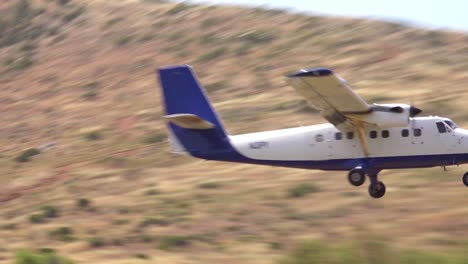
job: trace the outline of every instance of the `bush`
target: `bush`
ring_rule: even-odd
[[[78,7],[76,8],[67,14],[64,15],[63,20],[66,23],[70,22],[78,17],[82,14],[84,13],[85,9],[82,7]]]
[[[89,199],[85,198],[79,198],[77,201],[77,206],[83,208],[89,207],[89,206],[91,202]]]
[[[14,61],[13,63],[9,64],[9,70],[14,71],[20,71],[25,70],[30,67],[34,64],[34,62],[32,58],[28,56],[26,56]]]
[[[114,44],[117,46],[123,46],[131,42],[133,38],[133,36],[122,36],[120,37],[119,37],[114,40]]]
[[[28,250],[22,250],[18,252],[17,251],[15,258],[15,264],[69,264],[73,264],[74,262],[62,256],[57,255],[54,251],[48,252],[38,251],[40,252],[35,253]]]
[[[141,259],[147,259],[151,258],[147,255],[143,253],[139,253],[135,254],[135,257]]]
[[[82,98],[88,100],[93,100],[97,98],[99,94],[98,91],[94,90],[90,90],[92,91],[88,91],[81,95]]]
[[[158,133],[151,135],[146,137],[143,141],[145,143],[149,144],[153,144],[161,142],[166,138],[166,135]]]
[[[283,264],[303,264],[326,263],[330,264],[351,263],[390,263],[413,264],[459,263],[467,263],[468,257],[463,254],[452,254],[448,255],[414,250],[410,251],[399,252],[391,249],[388,245],[374,241],[369,244],[365,243],[358,246],[337,246],[331,247],[316,241],[308,241],[302,243],[298,246],[287,256],[281,259],[278,263]]]
[[[193,6],[186,3],[179,3],[172,8],[167,11],[167,14],[172,15],[174,15],[183,11],[186,10],[190,9]]]
[[[41,209],[43,213],[44,216],[48,218],[55,218],[59,216],[59,209],[53,206],[46,205],[46,206],[41,207]]]
[[[311,193],[315,193],[320,191],[319,187],[315,185],[309,184],[301,184],[297,185],[288,189],[288,195],[286,195],[290,198],[294,198],[303,197]]]
[[[157,195],[161,193],[159,190],[155,189],[148,189],[150,190],[146,190],[144,193],[144,195],[150,196]]]
[[[57,0],[57,3],[60,5],[64,6],[68,4],[68,3],[72,1],[70,0]]]
[[[45,222],[45,218],[43,214],[39,214],[38,213],[30,215],[29,220],[32,223],[43,223]]]
[[[146,227],[152,225],[166,226],[170,224],[169,221],[168,221],[164,219],[151,217],[147,217],[138,225],[141,227]]]
[[[24,151],[18,156],[14,159],[18,162],[27,162],[31,160],[31,157],[36,155],[40,154],[40,150],[36,148],[31,148]]]
[[[59,227],[49,232],[49,236],[52,238],[62,241],[73,241],[74,239],[73,234],[74,232],[72,228],[68,227]]]
[[[106,243],[104,239],[100,237],[93,237],[89,239],[88,238],[88,243],[90,247],[95,248],[102,247],[106,245]]]
[[[177,248],[189,246],[190,244],[190,238],[186,236],[164,236],[166,237],[162,237],[160,242],[159,249],[166,250],[170,250],[177,247]]]
[[[102,135],[100,131],[91,131],[85,134],[85,139],[89,140],[90,141],[94,141],[102,139]]]
[[[222,47],[216,49],[204,54],[200,56],[198,60],[201,62],[207,62],[215,59],[218,58],[223,55],[228,51],[226,48]]]
[[[204,182],[206,183],[202,183],[198,184],[198,187],[204,189],[214,189],[219,188],[223,185],[221,183],[215,182]]]

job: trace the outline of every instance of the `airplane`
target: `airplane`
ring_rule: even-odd
[[[416,117],[423,110],[407,104],[368,104],[350,88],[347,82],[328,68],[307,68],[287,75],[287,82],[315,108],[330,123],[237,135],[229,135],[213,108],[190,65],[176,65],[157,69],[162,90],[165,116],[173,153],[187,153],[194,157],[209,160],[330,171],[348,171],[347,177],[350,184],[361,187],[368,176],[370,183],[367,191],[372,198],[380,198],[385,195],[386,185],[378,179],[378,175],[382,170],[393,169],[440,167],[468,163],[468,131],[460,128],[448,118],[434,116],[424,117]],[[462,178],[464,185],[468,187],[468,171]]]

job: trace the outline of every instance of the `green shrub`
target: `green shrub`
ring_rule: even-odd
[[[187,10],[193,7],[194,6],[186,3],[179,3],[167,11],[167,14],[172,15],[174,15],[186,10]]]
[[[16,60],[10,64],[8,69],[11,71],[20,71],[25,70],[32,66],[34,64],[34,60],[29,56],[26,56]]]
[[[155,134],[147,136],[148,137],[144,138],[143,142],[149,144],[153,144],[162,142],[166,137],[166,135],[158,133],[155,133]]]
[[[93,248],[95,248],[102,247],[106,245],[106,243],[104,239],[100,237],[93,237],[88,239],[88,245]]]
[[[60,5],[64,6],[68,4],[68,3],[72,1],[70,0],[57,0],[57,3]]]
[[[146,190],[144,193],[144,195],[150,196],[157,195],[161,193],[159,190],[153,188],[153,189]]]
[[[79,198],[77,201],[77,206],[81,208],[86,208],[90,206],[91,202],[89,199],[85,198]]]
[[[44,216],[48,218],[55,218],[59,216],[59,209],[56,207],[48,205],[44,206],[42,206],[41,209],[43,213]]]
[[[225,88],[228,86],[225,82],[221,81],[220,81],[205,85],[205,89],[209,92],[213,92],[224,89]]]
[[[109,20],[105,23],[104,28],[105,29],[109,28],[121,21],[123,20],[123,17],[117,17],[113,18]]]
[[[25,52],[30,52],[34,51],[37,47],[38,46],[33,43],[32,43],[29,42],[24,44],[20,47],[20,51]]]
[[[49,236],[54,239],[62,241],[73,241],[74,239],[73,234],[74,232],[72,228],[68,227],[59,227],[49,232]]]
[[[146,227],[151,225],[166,226],[170,224],[170,222],[166,220],[161,218],[147,217],[138,225],[141,227]]]
[[[303,184],[299,184],[288,189],[287,194],[288,192],[287,196],[290,198],[294,198],[303,197],[311,193],[315,193],[320,191],[319,187],[315,185],[310,184],[306,184],[302,183]]]
[[[29,220],[32,223],[44,223],[45,221],[45,216],[42,214],[37,213],[35,214],[30,215]]]
[[[227,49],[223,47],[219,47],[219,48],[213,50],[206,53],[202,55],[198,58],[198,61],[203,62],[207,62],[215,59],[218,58],[226,53],[227,53],[228,50]]]
[[[63,20],[66,23],[70,22],[77,18],[82,14],[84,13],[85,9],[86,8],[81,7],[77,7],[70,12],[64,15]]]
[[[123,46],[129,43],[133,40],[133,36],[121,36],[115,39],[114,40],[114,44],[117,46]]]
[[[190,237],[184,236],[165,236],[163,237],[162,237],[160,242],[159,249],[166,250],[170,250],[175,248],[186,247],[190,245]]]
[[[57,255],[55,252],[44,252],[40,251],[36,253],[32,252],[28,250],[21,250],[16,253],[15,260],[15,264],[73,264],[74,262],[62,256]]]
[[[81,95],[82,98],[88,100],[93,100],[97,98],[99,94],[98,91],[94,90],[90,90],[92,91],[88,91]]]
[[[20,154],[14,159],[18,162],[27,162],[31,160],[31,157],[36,155],[40,154],[40,150],[36,148],[29,148],[31,149],[27,149]]]
[[[91,131],[89,132],[84,135],[85,139],[89,140],[90,141],[94,141],[102,139],[102,135],[100,131]]]
[[[198,188],[207,189],[214,189],[219,188],[223,185],[221,183],[217,182],[204,182],[206,183],[202,183],[198,184]]]
[[[143,253],[139,253],[135,254],[135,257],[139,259],[147,259],[151,258],[147,255]]]

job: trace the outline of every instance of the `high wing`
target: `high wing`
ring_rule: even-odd
[[[310,104],[320,112],[322,116],[340,130],[351,130],[354,128],[353,120],[357,120],[353,116],[370,113],[373,107],[369,105],[351,89],[343,79],[334,74],[331,70],[323,68],[313,68],[301,70],[287,76],[289,82],[296,90],[300,94],[305,97]]]

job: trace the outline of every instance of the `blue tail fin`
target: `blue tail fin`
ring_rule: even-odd
[[[186,65],[172,66],[159,69],[159,77],[162,88],[165,107],[165,112],[169,121],[168,127],[171,133],[178,141],[183,148],[193,156],[201,158],[223,160],[223,156],[232,151],[227,134],[221,122],[217,116],[190,66]]]

